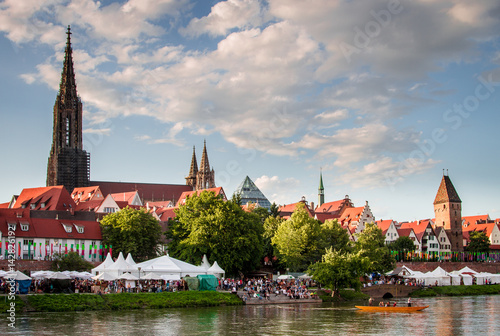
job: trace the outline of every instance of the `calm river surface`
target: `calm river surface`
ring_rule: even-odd
[[[475,297],[455,297],[424,299],[416,299],[417,303],[431,306],[422,312],[406,313],[363,313],[354,308],[352,303],[346,304],[307,304],[252,306],[147,310],[112,312],[33,313],[17,316],[15,332],[9,328],[4,317],[0,327],[0,335],[54,335],[220,335],[399,335],[441,335],[500,335],[500,296],[479,296]],[[398,301],[402,306],[405,301]]]

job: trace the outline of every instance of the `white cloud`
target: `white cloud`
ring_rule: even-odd
[[[277,176],[270,177],[266,175],[263,175],[255,180],[256,186],[264,193],[271,203],[276,202],[276,204],[285,204],[290,202],[289,195],[297,192],[300,183],[297,179],[293,178],[286,178],[282,180]]]
[[[217,3],[213,6],[209,15],[201,18],[193,18],[185,29],[181,29],[181,32],[190,36],[198,36],[207,33],[213,36],[219,36],[224,35],[234,28],[246,28],[259,26],[262,22],[263,18],[263,14],[261,10],[261,3],[257,0],[229,0]]]

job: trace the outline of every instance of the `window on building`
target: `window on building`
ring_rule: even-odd
[[[29,223],[20,223],[20,227],[22,231],[29,231]]]
[[[72,226],[67,224],[62,224],[64,228],[67,233],[71,233],[72,231]]]
[[[78,233],[79,233],[83,234],[84,232],[84,226],[76,225],[75,226],[76,228]]]
[[[104,210],[105,213],[113,213],[115,212],[115,208],[111,207],[105,207]]]

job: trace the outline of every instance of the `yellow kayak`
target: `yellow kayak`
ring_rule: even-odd
[[[404,306],[389,307],[373,306],[355,306],[355,307],[364,311],[373,312],[404,312],[402,313],[409,312],[420,311],[429,307],[430,306],[414,306],[410,307]]]

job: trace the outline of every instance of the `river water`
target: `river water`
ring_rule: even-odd
[[[334,304],[330,303],[224,307],[168,309],[127,311],[46,313],[30,313],[17,316],[16,329],[12,330],[8,327],[5,317],[0,325],[0,334],[25,335],[139,335],[147,336],[158,335],[332,335],[437,335],[441,336],[476,335],[500,335],[499,311],[500,307],[500,296],[491,296],[431,298],[412,300],[417,304],[431,306],[422,312],[406,313],[368,313],[357,310],[352,303]],[[399,304],[403,306],[405,301],[400,299]]]

